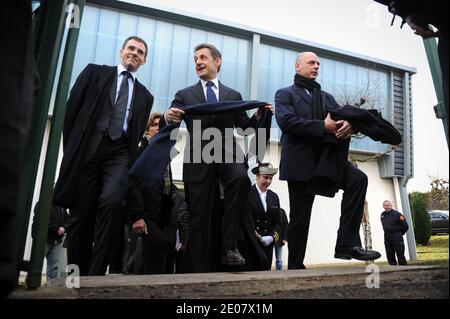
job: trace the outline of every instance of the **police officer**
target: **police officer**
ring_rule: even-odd
[[[251,170],[256,176],[256,182],[251,188],[249,195],[249,201],[255,226],[256,235],[267,257],[267,270],[271,270],[274,243],[280,240],[281,225],[280,204],[278,195],[274,192],[268,189],[272,181],[274,174],[276,174],[278,169],[273,167],[270,163],[262,163]]]
[[[387,258],[390,265],[397,265],[397,261],[395,256],[397,255],[398,263],[400,265],[407,265],[406,259],[404,255],[405,248],[404,243],[403,236],[408,229],[408,225],[404,217],[401,213],[397,211],[392,208],[392,203],[388,200],[383,201],[383,207],[385,211],[381,215],[381,220],[383,227],[386,252]]]

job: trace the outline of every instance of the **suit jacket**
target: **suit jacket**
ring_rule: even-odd
[[[203,162],[203,158],[200,163],[190,163],[194,160],[193,153],[199,151],[194,149],[193,145],[194,129],[194,120],[201,120],[201,131],[195,133],[200,136],[206,128],[216,128],[220,130],[222,134],[222,160],[225,155],[225,132],[227,128],[231,128],[238,127],[244,129],[251,127],[256,128],[257,122],[255,116],[250,119],[245,111],[240,112],[215,115],[204,115],[186,116],[184,119],[189,133],[191,137],[190,141],[185,150],[185,158],[183,168],[183,180],[186,182],[198,182],[204,179],[207,172],[209,164]],[[194,85],[181,90],[176,93],[175,98],[172,102],[172,106],[182,109],[187,106],[206,103],[206,100],[200,80]],[[224,85],[219,80],[219,102],[228,101],[241,101],[242,98],[240,93]],[[211,136],[210,139],[201,141],[201,151],[213,139]],[[163,116],[160,121],[160,127],[167,125]],[[237,143],[233,137],[233,150],[236,150],[235,143]],[[233,158],[236,158],[236,154],[233,154]],[[238,151],[242,151],[239,147]]]
[[[267,190],[266,200],[267,206],[267,212],[265,211],[261,201],[260,196],[258,190],[254,184],[250,190],[249,197],[249,201],[256,231],[259,235],[264,236],[274,236],[275,242],[279,240],[281,231],[281,225],[280,204],[278,195],[274,192],[270,190]]]
[[[114,103],[111,87],[116,86],[117,66],[112,66],[89,64],[79,75],[71,91],[67,104],[63,130],[63,140],[64,154],[57,183],[55,189],[53,203],[64,207],[71,207],[77,179],[81,167],[91,159],[106,131],[99,129],[97,122],[105,115],[101,113],[106,103]],[[136,160],[138,144],[144,132],[154,99],[150,92],[136,79],[134,85],[134,89],[128,121],[127,137],[129,146],[130,162]]]

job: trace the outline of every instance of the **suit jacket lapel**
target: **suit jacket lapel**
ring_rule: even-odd
[[[206,100],[203,90],[203,88],[200,80],[197,84],[192,87],[192,91],[194,95],[197,99],[199,104],[202,103],[206,103]]]
[[[253,198],[253,200],[256,204],[260,213],[264,214],[265,212],[264,207],[261,200],[259,192],[256,187],[256,185],[253,185],[251,189],[251,195]]]
[[[110,88],[109,94],[111,105],[114,106],[116,97],[117,85],[117,76],[115,76],[115,77]],[[114,70],[117,71],[117,67],[115,67]],[[114,75],[117,75],[116,71],[115,73],[114,71]]]
[[[134,87],[133,89],[133,93],[130,105],[130,109],[127,122],[130,123],[131,119],[134,114],[138,114],[141,108],[144,107],[143,100],[143,94],[140,94],[142,89],[140,82],[139,83],[137,79],[135,79]]]
[[[225,86],[219,81],[219,102],[227,101],[226,100],[226,98],[230,91],[230,89],[229,88]]]
[[[272,200],[273,198],[272,192],[271,194],[269,191],[268,189],[266,199],[267,206],[268,208],[274,206],[275,201]]]
[[[312,108],[313,104],[313,98],[309,95],[308,94],[305,90],[305,89],[299,87],[295,85],[294,84],[294,88],[307,104],[309,104]]]

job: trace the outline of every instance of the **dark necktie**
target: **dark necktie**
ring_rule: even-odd
[[[206,99],[208,103],[215,102],[217,102],[217,98],[216,95],[213,90],[212,87],[214,84],[212,81],[208,81],[206,84],[207,88],[206,93]]]
[[[127,71],[123,71],[121,74],[123,75],[122,80],[120,87],[118,96],[115,104],[113,107],[113,113],[108,129],[108,134],[112,141],[118,139],[122,136],[123,130],[123,124],[127,106],[128,105],[129,87],[128,78],[132,75]]]

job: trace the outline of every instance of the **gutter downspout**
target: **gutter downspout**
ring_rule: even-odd
[[[410,260],[417,260],[416,241],[415,242],[414,228],[411,210],[410,211],[410,206],[408,194],[406,187],[410,177],[399,177],[401,178],[396,178],[398,181],[399,190],[400,194],[400,198],[403,211],[402,212],[405,217],[408,224],[409,228],[406,234],[407,243],[408,245],[408,249]]]

